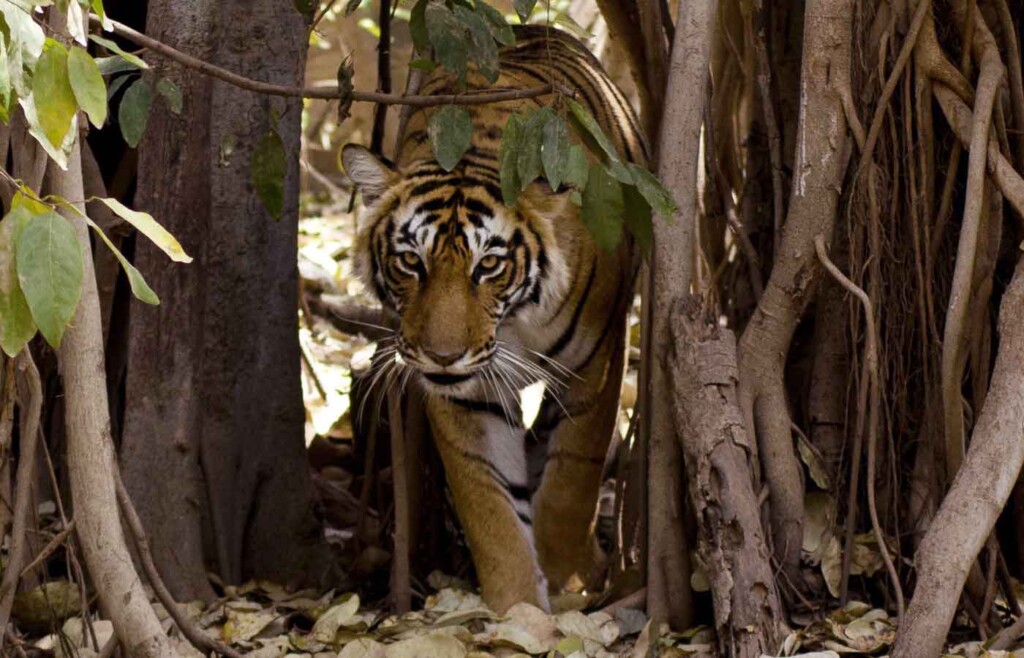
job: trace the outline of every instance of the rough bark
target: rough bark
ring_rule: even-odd
[[[695,226],[697,215],[697,169],[700,162],[699,147],[708,79],[708,63],[717,0],[702,0],[698,2],[681,2],[670,65],[664,112],[660,132],[658,174],[667,188],[673,192],[678,206],[674,223],[655,221],[653,247],[644,298],[644,327],[648,352],[651,356],[646,360],[643,434],[648,437],[648,611],[653,617],[671,621],[674,626],[685,627],[690,620],[687,555],[681,553],[681,496],[679,481],[681,468],[678,444],[679,431],[672,414],[673,405],[670,376],[673,366],[666,348],[670,339],[670,312],[677,300],[688,294],[695,260]]]
[[[113,623],[116,634],[128,655],[139,658],[176,655],[153,610],[130,557],[120,523],[114,487],[115,456],[110,431],[99,299],[87,225],[80,215],[63,209],[62,213],[74,226],[83,254],[83,284],[80,302],[62,342],[59,357],[64,386],[67,453],[78,538],[104,613]],[[50,192],[71,201],[84,199],[79,145],[77,141],[71,152],[67,172],[51,165]],[[78,202],[78,213],[84,213],[84,204]]]
[[[819,276],[813,243],[818,234],[831,238],[835,223],[838,196],[849,155],[847,124],[841,99],[849,84],[852,8],[850,0],[809,0],[806,5],[804,28],[801,103],[791,197],[779,252],[763,297],[740,342],[740,403],[748,425],[757,435],[765,478],[770,491],[772,543],[776,559],[794,583],[798,583],[803,520],[803,490],[800,465],[793,448],[790,416],[783,377],[790,342]]]
[[[682,431],[682,442],[688,477],[689,498],[693,506],[698,528],[698,551],[708,571],[720,655],[757,658],[774,652],[778,645],[783,611],[774,584],[769,552],[761,530],[758,497],[753,487],[750,441],[736,400],[737,369],[735,337],[730,331],[720,329],[713,318],[705,318],[697,301],[693,298],[676,309],[672,321],[675,363],[673,382],[675,419]]]
[[[1024,261],[1020,261],[1001,303],[999,325],[1000,342],[986,404],[977,421],[964,462],[919,547],[915,560],[918,583],[903,623],[898,630],[892,658],[913,658],[940,654],[966,578],[1008,497],[1024,461],[1024,376],[1024,324]]]
[[[205,573],[210,564],[228,584],[256,576],[284,582],[317,580],[330,563],[312,509],[312,489],[304,456],[299,347],[296,329],[298,148],[301,101],[264,97],[156,60],[159,72],[180,84],[186,105],[177,117],[157,102],[140,150],[138,206],[161,220],[196,260],[186,267],[168,267],[165,256],[149,244],[139,245],[136,263],[163,300],[159,307],[132,306],[122,462],[124,480],[151,537],[156,562],[178,600],[209,596]],[[149,3],[148,33],[190,54],[249,77],[285,85],[301,84],[307,37],[306,24],[291,2],[280,0],[178,2],[173,0],[154,0]],[[283,218],[273,221],[249,183],[252,150],[275,124],[287,154]]]

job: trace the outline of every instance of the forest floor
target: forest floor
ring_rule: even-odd
[[[425,658],[547,657],[576,658],[714,656],[715,638],[707,624],[677,634],[652,625],[643,612],[602,599],[601,593],[580,593],[554,597],[552,615],[522,603],[502,617],[487,609],[469,584],[466,569],[452,575],[436,571],[414,582],[415,611],[402,615],[388,614],[391,520],[385,491],[390,482],[387,472],[377,473],[375,493],[365,503],[359,499],[365,470],[353,427],[352,376],[368,369],[376,345],[363,335],[344,333],[322,316],[304,313],[299,335],[303,353],[303,393],[307,411],[306,440],[314,481],[320,495],[327,536],[360,586],[326,591],[289,591],[274,582],[251,582],[239,587],[216,587],[222,598],[204,605],[198,601],[184,605],[187,613],[206,634],[254,657]],[[25,654],[93,657],[112,634],[112,625],[95,614],[82,616],[82,593],[71,580],[57,577],[16,597],[13,618],[26,640],[16,647]],[[791,618],[794,625],[774,655],[831,658],[848,655],[885,655],[895,635],[896,617],[879,606],[855,601],[841,608],[834,598],[815,602]],[[299,264],[306,293],[342,304],[371,305],[353,271],[350,256],[355,223],[346,200],[327,202],[306,197],[301,224]],[[807,496],[808,518],[804,549],[808,572],[832,590],[837,583],[840,555],[831,518],[815,512],[832,508],[820,493]],[[986,652],[967,618],[958,618],[947,655],[974,658],[1024,657],[1024,652]],[[881,560],[869,536],[863,536],[854,548],[853,564],[867,594],[874,590],[872,579],[881,577]],[[201,655],[178,633],[165,609],[158,602],[155,607],[182,655]],[[620,432],[625,433],[635,399],[635,368],[631,367],[624,395]],[[42,529],[59,527],[50,502],[38,510]],[[699,597],[706,597],[707,584],[698,567],[692,583]],[[813,478],[815,469],[814,455],[803,455]],[[605,484],[605,499],[614,493],[614,480]],[[457,546],[444,547],[451,552],[466,551],[456,537]],[[91,632],[84,632],[83,618],[90,620]],[[600,514],[608,516],[613,505],[604,505]],[[996,610],[1006,609],[1005,601],[995,601]],[[1023,588],[1017,596],[1024,607]]]

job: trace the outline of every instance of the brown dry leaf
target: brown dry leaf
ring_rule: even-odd
[[[230,608],[227,613],[228,618],[221,631],[221,636],[224,641],[230,644],[253,639],[279,616],[273,609],[253,611],[237,611]]]
[[[556,624],[552,617],[537,607],[527,603],[518,603],[509,608],[506,615],[508,621],[524,628],[542,645],[548,650],[557,643],[558,639],[557,633],[558,629]]]
[[[368,638],[359,638],[345,645],[338,655],[338,658],[386,658],[385,646],[375,640]]]
[[[541,641],[528,630],[519,624],[508,622],[503,622],[496,624],[487,624],[484,632],[474,636],[474,641],[479,644],[498,647],[510,647],[532,654],[544,653],[552,648],[554,642],[546,643]]]
[[[440,613],[452,612],[458,610],[466,610],[477,609],[485,607],[480,597],[472,592],[446,588],[427,598],[424,606],[425,610]]]
[[[450,635],[442,633],[432,633],[395,643],[385,648],[385,658],[465,658],[467,651],[464,644]]]
[[[360,601],[358,595],[353,594],[343,602],[330,608],[317,619],[311,632],[311,636],[317,641],[327,644],[332,643],[339,628],[350,623],[358,612]]]
[[[599,627],[596,623],[585,615],[577,611],[570,611],[556,616],[557,629],[567,637],[578,636],[584,641],[584,647],[587,654],[595,654],[598,649],[604,647],[606,643]]]

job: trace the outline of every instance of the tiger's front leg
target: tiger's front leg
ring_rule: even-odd
[[[526,602],[548,610],[547,586],[534,549],[524,441],[525,431],[507,422],[498,404],[451,400],[438,396],[430,396],[426,405],[434,439],[442,459],[460,522],[466,534],[485,603],[500,614],[517,602]]]

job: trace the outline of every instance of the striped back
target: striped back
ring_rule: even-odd
[[[477,72],[470,70],[465,88],[460,87],[456,79],[440,68],[424,82],[420,93],[427,95],[457,94],[500,89],[529,89],[551,83],[559,89],[572,92],[574,98],[589,110],[625,160],[646,166],[649,156],[636,115],[623,94],[607,76],[596,57],[578,40],[561,30],[540,26],[515,26],[516,44],[500,51],[501,74],[497,82],[492,86]],[[473,121],[472,143],[463,164],[471,168],[478,167],[498,170],[497,159],[503,128],[510,114],[527,109],[552,104],[553,94],[539,98],[466,106]],[[427,136],[427,123],[437,107],[416,110],[410,117],[396,163],[402,169],[414,163],[433,159]]]

